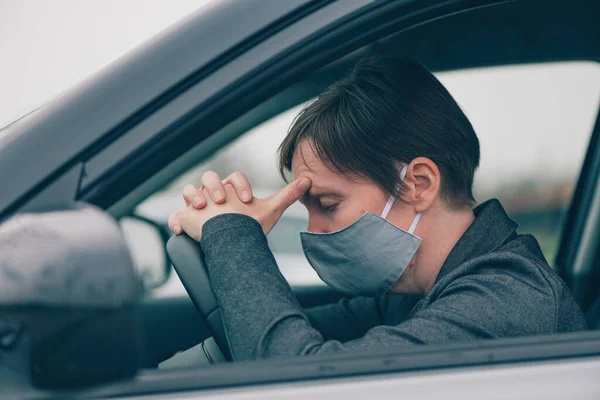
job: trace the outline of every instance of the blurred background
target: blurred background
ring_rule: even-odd
[[[475,188],[476,201],[482,202],[493,197],[498,198],[520,226],[520,233],[532,233],[537,237],[549,262],[554,259],[565,213],[570,201],[583,160],[600,101],[600,66],[596,63],[579,62],[575,63],[552,63],[465,70],[436,74],[461,106],[473,124],[481,143],[481,165],[476,175]],[[151,36],[200,7],[211,6],[209,1],[172,0],[168,1],[64,0],[51,2],[30,0],[0,0],[0,127],[29,112],[125,53]],[[223,176],[238,170],[245,172],[259,195],[269,193],[283,186],[276,167],[276,151],[291,122],[301,107],[296,107],[258,126],[208,160],[201,163],[138,206],[138,213],[161,222],[181,203],[180,191],[186,183],[198,184],[203,171],[214,169]],[[291,215],[270,238],[275,253],[302,258],[298,231],[304,228],[305,218],[301,207],[290,211]]]

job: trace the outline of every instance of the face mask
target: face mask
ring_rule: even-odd
[[[375,297],[385,294],[399,279],[413,257],[422,240],[413,234],[421,215],[417,214],[407,232],[399,228],[385,219],[395,200],[392,194],[380,216],[370,213],[366,213],[348,227],[332,233],[321,233],[301,232],[301,241],[306,258],[322,280],[334,289],[348,294]],[[403,181],[407,167],[403,166],[400,176]]]

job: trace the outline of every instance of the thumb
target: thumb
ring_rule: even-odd
[[[269,196],[268,202],[280,213],[282,213],[295,202],[301,198],[311,186],[311,181],[307,178],[303,178],[292,182],[271,196]]]

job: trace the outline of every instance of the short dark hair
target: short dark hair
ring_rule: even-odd
[[[370,179],[391,194],[403,193],[405,188],[399,176],[398,163],[407,163],[420,156],[430,158],[438,166],[442,178],[441,193],[448,205],[458,208],[472,206],[475,202],[472,192],[474,173],[479,163],[480,154],[479,141],[468,119],[451,95],[432,73],[415,61],[400,55],[376,55],[361,59],[347,77],[331,86],[315,100],[303,109],[295,119],[279,149],[279,169],[285,180],[285,171],[291,171],[292,158],[300,140],[308,139],[317,157],[333,171]]]

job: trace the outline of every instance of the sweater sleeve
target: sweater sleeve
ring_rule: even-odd
[[[259,224],[252,218],[236,214],[225,214],[209,220],[204,226],[201,242],[213,289],[219,303],[232,352],[236,360],[299,355],[341,353],[351,351],[367,351],[380,350],[395,346],[442,343],[529,333],[551,329],[550,326],[530,327],[527,322],[537,310],[537,305],[553,300],[551,295],[531,290],[527,282],[503,272],[468,276],[454,280],[436,295],[436,300],[423,309],[416,308],[410,318],[394,326],[380,325],[367,329],[378,322],[374,319],[363,325],[364,336],[327,340],[337,335],[327,327],[325,337],[311,324],[311,320],[298,303],[291,289],[278,268]],[[322,314],[337,314],[332,307]],[[544,318],[543,325],[550,325],[550,318]],[[530,299],[522,293],[537,294]]]
[[[284,340],[288,349],[283,353],[302,354],[316,344],[323,342],[323,337],[311,324],[287,282],[281,274],[259,223],[252,218],[241,214],[224,214],[212,218],[204,224],[200,243],[203,250],[211,284],[220,307],[231,350],[235,360],[243,360],[259,358],[271,355],[275,356],[279,351],[268,350],[273,339],[278,343]]]
[[[376,326],[384,323],[383,310],[378,299],[365,297],[358,297],[350,299],[342,299],[337,302],[306,309],[305,312],[312,326],[319,331],[325,340],[338,340],[343,342],[356,339],[362,337],[370,329]]]

